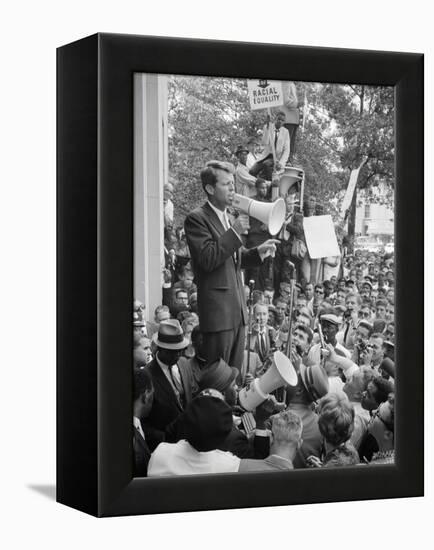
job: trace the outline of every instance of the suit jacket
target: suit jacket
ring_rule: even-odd
[[[149,447],[152,451],[161,441],[173,441],[177,428],[177,422],[183,410],[183,408],[178,399],[170,383],[161,369],[156,359],[153,359],[147,367],[150,371],[152,377],[154,388],[154,395],[152,408],[150,414],[146,419],[142,420],[142,424]],[[181,362],[178,366],[184,390],[185,404],[190,402],[198,390],[190,365],[186,362]]]
[[[265,339],[266,349],[265,353],[262,353],[259,343],[259,333],[255,329],[252,333],[250,341],[250,349],[258,354],[260,361],[263,363],[268,356],[270,351],[275,345],[276,335],[276,331],[272,327],[267,325],[265,328]]]
[[[232,229],[226,230],[209,204],[205,204],[194,210],[185,219],[185,229],[188,245],[191,253],[192,265],[198,290],[198,309],[201,331],[206,332],[216,332],[238,328],[241,322],[245,325],[247,321],[247,314],[245,296],[240,273],[241,268],[254,267],[262,263],[256,248],[249,250],[242,248],[240,239]]]
[[[288,130],[285,127],[281,126],[279,132],[275,149],[276,159],[284,168],[288,160],[290,152],[290,138]],[[268,155],[272,154],[271,142],[274,143],[275,135],[275,127],[273,123],[270,123],[268,128],[264,125],[263,132],[263,136],[262,141],[264,148],[262,155],[258,159],[258,161],[264,160]]]
[[[147,443],[137,428],[133,426],[133,438],[134,460],[134,475],[137,477],[145,477],[147,474],[147,469],[149,461],[151,454],[148,447]]]

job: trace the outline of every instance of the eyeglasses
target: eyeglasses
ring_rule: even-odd
[[[360,311],[359,314],[359,316],[365,318],[369,318],[371,314],[369,313],[371,312],[364,311]]]
[[[319,289],[316,289],[314,292],[317,294],[324,294],[324,291]]]

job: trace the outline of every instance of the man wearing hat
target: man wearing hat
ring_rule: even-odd
[[[241,269],[259,265],[266,257],[275,255],[277,239],[269,239],[255,248],[247,250],[242,247],[241,236],[248,227],[248,220],[240,215],[231,226],[228,219],[227,210],[233,203],[235,190],[234,185],[233,166],[227,163],[216,161],[210,161],[201,172],[202,185],[208,199],[205,204],[189,213],[185,221],[185,229],[198,291],[198,310],[208,362],[221,358],[240,369],[243,358],[245,326],[248,320]]]
[[[173,437],[176,432],[176,422],[187,404],[191,401],[198,389],[196,385],[191,367],[188,362],[177,364],[183,350],[188,346],[189,342],[184,335],[178,320],[170,319],[160,323],[158,331],[153,337],[153,342],[157,349],[155,357],[147,366],[151,374],[154,388],[154,398],[152,408],[144,424],[145,431],[147,440],[151,449],[155,448],[160,442]]]
[[[239,372],[237,368],[229,366],[224,360],[220,359],[205,367],[202,371],[199,386],[201,390],[212,389],[219,391],[228,405],[233,408],[237,402],[237,386],[236,382],[239,377]],[[240,458],[244,458],[253,456],[253,448],[250,444],[245,434],[242,432],[233,424],[232,428],[225,439],[218,448],[225,451],[229,451]]]
[[[176,443],[161,442],[152,455],[148,467],[148,477],[178,475],[211,474],[230,472],[237,472],[240,464],[240,459],[231,453],[220,449],[231,430],[233,425],[231,408],[224,400],[223,396],[217,390],[206,390],[194,399],[185,410],[180,440]]]
[[[247,157],[249,153],[248,149],[241,145],[237,147],[235,154],[238,160],[238,164],[235,171],[235,182],[237,193],[252,198],[257,194],[256,184],[258,180],[266,186],[265,182],[262,178],[258,178],[250,174],[247,165]]]

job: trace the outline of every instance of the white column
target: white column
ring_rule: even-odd
[[[163,206],[163,188],[167,178],[168,155],[167,150],[167,78],[163,75],[138,73],[134,75],[134,240],[134,298],[143,302],[146,306],[146,319],[152,318],[155,307],[162,303],[162,268],[164,264],[164,255],[163,232],[164,227]]]

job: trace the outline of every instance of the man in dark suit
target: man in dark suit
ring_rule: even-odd
[[[191,368],[188,363],[178,363],[181,353],[187,346],[189,342],[184,335],[178,320],[170,319],[160,323],[158,332],[153,336],[153,341],[157,348],[155,359],[150,362],[147,367],[152,377],[154,392],[152,408],[148,416],[142,423],[149,446],[152,451],[161,441],[172,441],[176,433],[177,420],[186,406],[192,399],[198,391]]]
[[[259,358],[262,363],[266,360],[275,347],[276,336],[276,332],[272,327],[267,324],[268,316],[268,308],[267,304],[259,303],[255,304],[253,314],[255,320],[250,340],[250,349],[258,354]]]
[[[208,199],[204,205],[194,210],[185,219],[185,229],[188,245],[191,253],[192,265],[198,290],[198,308],[200,323],[209,362],[222,358],[229,364],[241,369],[243,355],[245,326],[247,322],[247,315],[244,291],[240,271],[243,268],[259,265],[264,258],[275,253],[277,240],[271,239],[250,250],[242,248],[241,236],[248,227],[248,218],[240,215],[231,226],[228,219],[226,209],[232,205],[235,191],[234,182],[234,169],[231,164],[217,161],[209,161],[201,173],[202,186]]]

